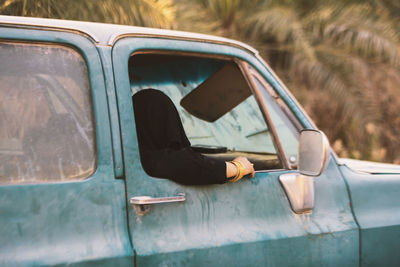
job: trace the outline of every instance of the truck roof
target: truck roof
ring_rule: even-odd
[[[258,54],[257,50],[256,50],[250,46],[238,41],[226,38],[203,34],[171,30],[123,25],[99,23],[91,22],[55,19],[40,18],[13,16],[8,16],[0,15],[0,26],[46,29],[60,31],[69,31],[78,32],[87,36],[95,42],[96,44],[112,46],[117,40],[126,36],[138,36],[159,37],[175,39],[185,39],[205,42],[229,44],[249,51],[254,54]]]

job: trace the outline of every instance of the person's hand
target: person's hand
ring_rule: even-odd
[[[232,161],[238,161],[242,163],[245,169],[244,175],[251,174],[251,177],[254,178],[255,172],[253,164],[245,157],[241,156],[237,157]]]

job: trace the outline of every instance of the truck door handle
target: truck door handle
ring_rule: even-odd
[[[168,197],[161,197],[139,196],[133,197],[130,199],[130,203],[135,211],[138,215],[144,215],[150,211],[150,205],[156,204],[171,203],[178,202],[182,202],[186,200],[186,196],[185,193],[180,193],[176,196]]]

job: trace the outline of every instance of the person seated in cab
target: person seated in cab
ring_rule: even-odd
[[[161,91],[153,89],[146,89],[140,91],[133,95],[132,99],[133,103],[140,156],[142,165],[147,174],[154,177],[169,179],[181,184],[190,185],[222,184],[228,182],[236,182],[246,175],[250,173],[253,178],[255,173],[254,168],[247,158],[243,157],[237,157],[232,161],[226,161],[208,157],[192,149],[191,144],[186,135],[177,110],[171,99]]]

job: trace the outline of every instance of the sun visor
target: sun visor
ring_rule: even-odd
[[[191,114],[196,117],[209,122],[213,122],[221,117],[243,101],[246,98],[251,95],[251,90],[241,71],[235,63],[227,63],[225,65],[183,98],[180,102],[180,105],[186,109]]]

